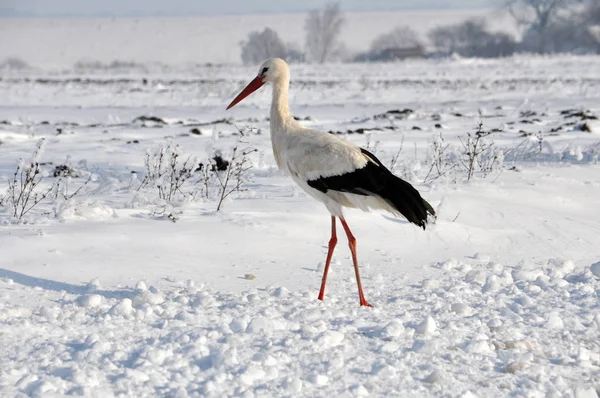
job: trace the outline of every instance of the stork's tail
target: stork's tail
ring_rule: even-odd
[[[433,208],[420,194],[411,184],[397,177],[390,172],[386,182],[378,193],[381,198],[405,217],[408,221],[417,225],[425,229],[427,221],[428,215],[435,216],[435,212]]]
[[[382,164],[380,160],[367,150],[361,148],[361,152],[370,160],[379,167],[374,168],[368,163],[365,171],[370,174],[370,181],[378,181],[370,185],[374,188],[372,192],[380,197],[391,208],[393,212],[398,212],[404,216],[408,221],[417,225],[425,230],[428,217],[428,214],[435,218],[435,212],[433,208],[420,194],[411,184],[397,177]]]

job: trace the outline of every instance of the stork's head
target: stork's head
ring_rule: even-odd
[[[263,63],[259,68],[258,77],[262,77],[263,81],[266,83],[274,82],[282,78],[289,78],[289,68],[287,64],[283,59],[277,58],[271,58]]]
[[[271,58],[263,63],[260,67],[257,75],[229,105],[226,109],[228,110],[240,102],[246,97],[266,83],[270,83],[289,80],[289,69],[287,63],[283,60],[279,58]]]

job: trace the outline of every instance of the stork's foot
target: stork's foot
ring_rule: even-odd
[[[364,299],[364,297],[360,299],[360,306],[369,307],[373,308],[373,306]]]

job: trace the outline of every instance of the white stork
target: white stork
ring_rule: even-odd
[[[354,266],[361,306],[371,306],[365,299],[361,283],[356,252],[356,241],[343,215],[342,207],[358,208],[367,211],[371,209],[383,209],[397,216],[404,216],[408,221],[425,229],[428,214],[435,215],[433,208],[409,183],[395,176],[371,153],[345,140],[331,134],[306,129],[295,120],[289,110],[288,95],[290,76],[288,65],[282,59],[274,58],[266,61],[261,65],[258,74],[227,107],[228,110],[266,83],[272,83],[273,91],[270,118],[270,126],[272,146],[275,159],[279,168],[289,175],[308,194],[325,205],[331,216],[331,236],[320,291],[318,298],[323,301],[330,262],[337,242],[336,229],[336,217],[339,218],[347,236]]]

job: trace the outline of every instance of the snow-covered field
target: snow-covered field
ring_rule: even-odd
[[[293,112],[312,128],[339,133],[361,146],[368,145],[387,166],[402,146],[394,171],[412,182],[438,211],[438,220],[424,231],[387,215],[347,211],[347,219],[356,236],[366,296],[374,308],[359,308],[351,259],[343,238],[336,249],[325,302],[316,300],[329,237],[329,217],[322,205],[313,201],[276,170],[268,134],[269,89],[264,89],[226,113],[224,107],[257,72],[253,68],[204,66],[140,70],[138,66],[108,69],[6,71],[0,82],[0,179],[10,179],[20,158],[29,159],[41,137],[46,139],[41,168],[50,174],[41,185],[53,183],[55,166],[68,165],[80,174],[68,183],[72,193],[92,174],[92,180],[70,202],[46,200],[16,224],[6,208],[0,208],[0,396],[14,396],[294,396],[510,396],[597,397],[600,386],[600,170],[600,57],[551,57],[521,57],[493,61],[471,60],[418,61],[394,64],[293,66],[290,99]],[[201,199],[174,206],[177,223],[156,214],[156,191],[138,188],[144,176],[144,153],[169,141],[204,162],[218,148],[226,156],[237,140],[254,149],[250,181],[215,213],[216,201]],[[431,143],[440,133],[455,153],[480,120],[486,130],[495,129],[494,146],[505,153],[502,167],[467,182],[459,169],[447,177],[426,180],[432,157]],[[249,127],[253,130],[241,138],[236,131]]]

